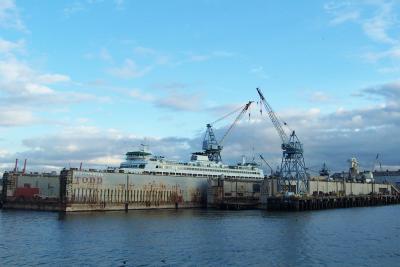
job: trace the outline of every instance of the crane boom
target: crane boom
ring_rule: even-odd
[[[230,126],[221,139],[219,143],[221,146],[226,137],[230,132],[236,124],[241,118],[248,110],[253,102],[254,101],[250,101],[246,104],[245,104],[241,111],[238,115],[234,121]]]
[[[248,110],[250,106],[253,101],[249,101],[249,102],[237,109],[229,113],[218,119],[211,124],[207,124],[207,128],[206,133],[203,140],[203,150],[210,160],[218,163],[218,162],[222,161],[221,156],[221,152],[223,148],[222,144],[225,139],[230,132],[236,124],[241,118]],[[222,120],[230,116],[235,113],[240,110],[241,110],[239,114],[235,119],[223,136],[219,142],[216,138],[212,128],[213,124]]]
[[[269,163],[267,162],[261,154],[259,154],[259,156],[264,163],[270,168],[271,172],[271,174],[273,174],[273,170]]]
[[[289,139],[282,126],[280,122],[272,108],[266,100],[259,88],[256,88],[262,102],[272,122],[280,137],[282,141],[282,144],[286,144],[287,143]]]

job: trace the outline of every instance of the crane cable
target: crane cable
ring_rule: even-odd
[[[241,118],[249,109],[253,101],[249,101],[249,102],[245,104],[245,105],[241,107],[242,109],[238,116],[236,117],[234,121],[230,126],[221,139],[219,143],[221,146],[226,137],[230,132],[232,129]]]
[[[227,114],[226,114],[220,118],[211,123],[211,125],[213,125],[218,122],[223,120],[239,111],[240,110],[242,110],[246,105],[246,104],[242,106]]]

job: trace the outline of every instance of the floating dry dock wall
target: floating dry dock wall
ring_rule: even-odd
[[[118,210],[139,209],[164,208],[197,208],[206,206],[207,178],[194,177],[164,176],[151,174],[135,174],[115,173],[91,171],[67,170],[63,170],[60,175],[61,186],[60,197],[62,205],[62,209],[66,211]]]
[[[208,207],[214,208],[225,209],[252,209],[257,208],[260,203],[261,188],[261,184],[263,180],[255,179],[250,179],[242,180],[244,179],[226,178],[218,178],[216,179],[209,179],[208,189],[207,196],[207,201]]]
[[[47,210],[56,211],[60,210],[60,203],[59,199],[60,187],[60,181],[59,176],[55,173],[34,173],[14,172],[6,173],[3,176],[2,196],[1,200],[3,208],[25,209],[40,210]]]
[[[87,172],[74,169],[60,171],[60,175],[26,174],[18,172],[5,173],[3,177],[3,191],[2,198],[3,208],[9,208],[62,211],[95,211],[163,208],[191,208],[206,207],[207,187],[207,178],[199,177],[165,176],[151,174],[128,174],[116,172],[109,172],[92,170]]]
[[[223,182],[224,187],[222,195],[207,195],[207,189],[211,187],[213,179],[206,177],[192,177],[176,175],[140,174],[91,170],[70,169],[61,171],[59,176],[51,176],[40,174],[27,175],[13,171],[4,175],[5,195],[3,199],[4,208],[12,208],[42,210],[75,211],[97,211],[145,209],[182,208],[206,208],[208,203],[211,208],[220,202],[234,204],[239,200],[255,207],[259,204],[261,180],[240,181],[226,178]]]
[[[366,183],[362,182],[338,181],[316,180],[310,180],[308,187],[309,188],[308,195],[334,194],[337,195],[358,195],[379,194],[389,194],[398,192],[398,189],[394,185],[387,183]],[[264,179],[262,186],[262,199],[266,199],[268,197],[279,195],[278,188],[278,183],[277,179]],[[295,187],[295,182],[293,182],[292,187]]]
[[[5,208],[13,208],[43,210],[76,211],[96,211],[144,209],[181,208],[206,208],[211,202],[207,203],[207,190],[210,186],[212,179],[205,177],[192,177],[176,175],[139,174],[90,170],[69,169],[61,171],[59,176],[51,176],[40,174],[27,175],[13,171],[4,175],[4,182],[6,194],[3,200]],[[241,181],[226,179],[224,183],[224,194],[215,198],[209,195],[211,201],[221,202],[221,196],[225,202],[241,200],[252,201],[253,207],[259,204],[261,180],[253,181]]]
[[[361,183],[340,181],[310,181],[308,196],[301,198],[289,197],[282,197],[277,191],[277,179],[254,180],[248,179],[193,177],[169,175],[120,173],[93,170],[89,171],[81,171],[76,169],[62,170],[61,175],[15,172],[5,173],[3,177],[2,203],[4,208],[64,211],[97,211],[143,209],[180,208],[202,208],[206,207],[239,209],[260,207],[269,209],[300,210],[329,207],[355,206],[397,203],[399,195],[398,189],[390,184]]]

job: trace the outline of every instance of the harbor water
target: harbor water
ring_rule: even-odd
[[[311,211],[298,213],[270,212],[258,210],[240,211],[225,211],[196,209],[188,210],[140,210],[125,212],[70,213],[63,215],[53,212],[40,212],[0,210],[0,266],[81,266],[227,266],[231,265],[242,266],[400,266],[400,205],[389,206]]]

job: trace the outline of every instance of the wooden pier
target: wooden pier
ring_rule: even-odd
[[[323,209],[346,208],[357,207],[376,206],[385,205],[400,204],[400,195],[359,195],[355,196],[316,196],[294,197],[268,197],[266,205],[266,209],[272,211],[296,211],[319,210]]]

